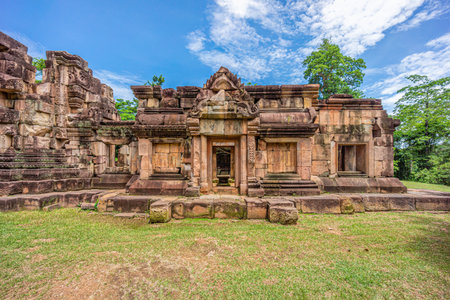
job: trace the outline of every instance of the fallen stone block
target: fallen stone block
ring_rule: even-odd
[[[360,194],[353,194],[350,193],[346,194],[340,194],[336,195],[340,198],[341,204],[340,202],[341,208],[341,213],[360,213],[365,211],[363,202],[362,197]]]
[[[119,213],[114,215],[114,217],[120,218],[124,218],[129,219],[134,218],[136,215],[136,213],[131,213],[127,212],[129,213]]]
[[[423,195],[415,195],[415,200],[416,208],[417,210],[430,211],[449,211],[450,209],[450,197],[443,196]]]
[[[279,223],[283,225],[292,225],[297,223],[298,217],[298,212],[296,208],[294,207],[272,206],[269,209],[268,213],[269,221],[273,223]]]
[[[95,203],[81,203],[81,209],[84,210],[95,210],[96,208],[96,207]]]
[[[385,194],[363,194],[362,197],[364,205],[365,211],[386,211],[390,210],[390,202],[389,195]]]
[[[125,212],[138,212],[143,213],[148,211],[150,203],[157,201],[161,199],[152,199],[148,196],[140,196],[122,195],[118,195],[110,199],[113,203],[114,207],[114,211]]]
[[[245,219],[247,215],[247,208],[244,202],[237,200],[230,200],[220,199],[213,202],[214,212],[214,217],[217,218],[228,219],[226,218],[237,219]]]
[[[172,203],[169,201],[164,200],[160,200],[151,204],[150,206],[149,223],[165,223],[170,221],[171,220],[172,210]]]
[[[396,211],[410,211],[415,210],[415,200],[413,196],[406,194],[391,194],[390,196],[389,194],[390,205],[390,209]]]
[[[301,211],[304,213],[324,213],[341,214],[341,205],[340,200],[337,196],[333,195],[322,195],[320,196],[314,196],[302,197],[302,207]]]
[[[247,218],[250,219],[266,219],[267,217],[267,210],[268,204],[267,202],[257,198],[248,198],[246,199],[245,199],[247,207]]]
[[[61,208],[61,205],[59,203],[55,203],[57,204],[54,204],[43,207],[43,211],[47,211],[49,212],[54,210],[57,209]]]
[[[294,207],[294,203],[291,201],[281,198],[268,198],[270,199],[266,199],[262,200],[265,201],[268,203],[269,207],[273,206],[286,207]]]
[[[189,201],[185,201],[183,202],[184,206],[184,217],[189,218],[213,218],[214,216],[213,200],[203,199],[197,199],[195,200]]]

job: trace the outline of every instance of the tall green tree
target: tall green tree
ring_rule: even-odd
[[[32,63],[32,65],[36,67],[36,75],[37,77],[41,77],[42,75],[42,71],[45,67],[45,59],[41,58],[33,58]],[[38,83],[42,82],[42,80],[36,80],[36,83]]]
[[[343,93],[347,94],[351,94],[356,98],[363,97],[363,92],[357,88],[363,83],[364,74],[363,71],[367,66],[362,58],[356,59],[342,54],[338,45],[333,44],[327,39],[323,39],[321,44],[317,50],[312,52],[303,62],[303,66],[307,69],[304,72],[304,77],[309,83],[320,84],[320,91],[319,98],[326,99],[333,94]]]
[[[394,134],[396,175],[400,178],[432,183],[441,183],[450,185],[450,146],[449,142],[450,128],[450,77],[432,80],[426,76],[412,75],[406,78],[412,83],[398,91],[403,96],[398,100],[394,109],[394,117],[400,119],[401,123]]]
[[[132,100],[116,99],[115,104],[116,109],[117,109],[122,120],[135,120],[135,117],[137,113],[137,109],[139,101],[139,100],[135,98]]]

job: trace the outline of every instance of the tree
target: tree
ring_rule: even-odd
[[[116,99],[115,105],[120,115],[122,120],[135,120],[135,117],[137,113],[137,109],[139,101],[139,100],[135,98],[132,100]]]
[[[426,76],[412,75],[407,77],[411,84],[399,90],[398,93],[403,93],[402,97],[398,100],[394,109],[394,117],[400,119],[401,123],[394,134],[395,144],[396,175],[400,178],[433,183],[441,183],[450,185],[450,145],[449,141],[450,129],[450,76],[432,81]]]
[[[41,77],[42,75],[42,71],[45,67],[45,60],[42,58],[33,58],[32,63],[32,65],[36,67],[36,77]],[[36,80],[36,83],[38,83],[42,82],[42,80]]]
[[[304,77],[309,83],[320,84],[320,91],[319,98],[326,99],[333,94],[343,93],[348,94],[352,94],[355,98],[359,98],[363,96],[362,90],[357,89],[362,83],[365,74],[361,71],[367,67],[363,59],[355,59],[348,56],[344,56],[340,51],[339,46],[331,43],[328,39],[323,39],[321,44],[317,50],[312,52],[303,62],[303,66],[307,68],[304,72]]]
[[[151,82],[148,80],[144,85],[158,86],[162,86],[165,81],[165,79],[162,75],[158,76],[154,75]]]

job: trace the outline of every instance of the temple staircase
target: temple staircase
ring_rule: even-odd
[[[288,195],[307,196],[318,195],[320,194],[320,190],[317,184],[312,181],[308,180],[302,180],[297,174],[289,173],[268,173],[264,178],[261,183],[262,187],[264,190],[264,195]]]

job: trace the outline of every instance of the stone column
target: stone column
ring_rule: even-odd
[[[110,168],[114,168],[115,166],[115,145],[108,145],[109,149],[108,148],[109,154],[109,166]]]
[[[375,164],[374,145],[374,140],[372,139],[371,138],[367,146],[368,155],[367,153],[368,160],[367,163],[367,169],[366,171],[368,176],[371,177],[375,177]]]
[[[337,149],[337,144],[333,139],[330,143],[330,177],[335,177],[337,174],[337,170],[338,166],[337,165],[337,154],[338,156]]]
[[[300,166],[300,175],[302,180],[310,180],[311,178],[312,153],[311,138],[303,138],[298,141],[297,146],[297,160],[301,160],[299,161],[301,162],[297,161],[297,171],[299,168],[299,164]],[[299,151],[298,151],[300,147],[300,156],[298,155]]]
[[[247,173],[249,178],[254,178],[255,176],[255,159],[256,145],[255,136],[251,135],[248,135],[247,139],[248,147],[248,168]]]
[[[145,139],[139,138],[138,145],[139,156],[141,156],[140,173],[140,179],[148,179],[151,175],[153,170],[152,165],[152,143],[149,139]]]
[[[193,136],[192,139],[192,148],[191,152],[192,158],[192,167],[193,177],[194,177],[193,181],[196,186],[199,186],[199,182],[201,165],[200,152],[201,154],[201,141],[200,136]]]
[[[207,173],[208,167],[207,144],[207,137],[203,135],[201,137],[201,152],[200,150],[201,161],[200,166],[201,164],[200,177],[200,192],[203,193],[208,193],[209,189],[208,180],[208,171]]]
[[[134,142],[130,143],[130,173],[132,174],[136,174],[138,169],[137,163],[138,161],[137,157],[138,157],[137,141],[132,141]]]
[[[243,195],[247,194],[247,142],[247,137],[246,135],[242,135],[240,139],[240,165],[241,173],[240,171],[241,176],[240,181],[240,194],[244,194]]]

